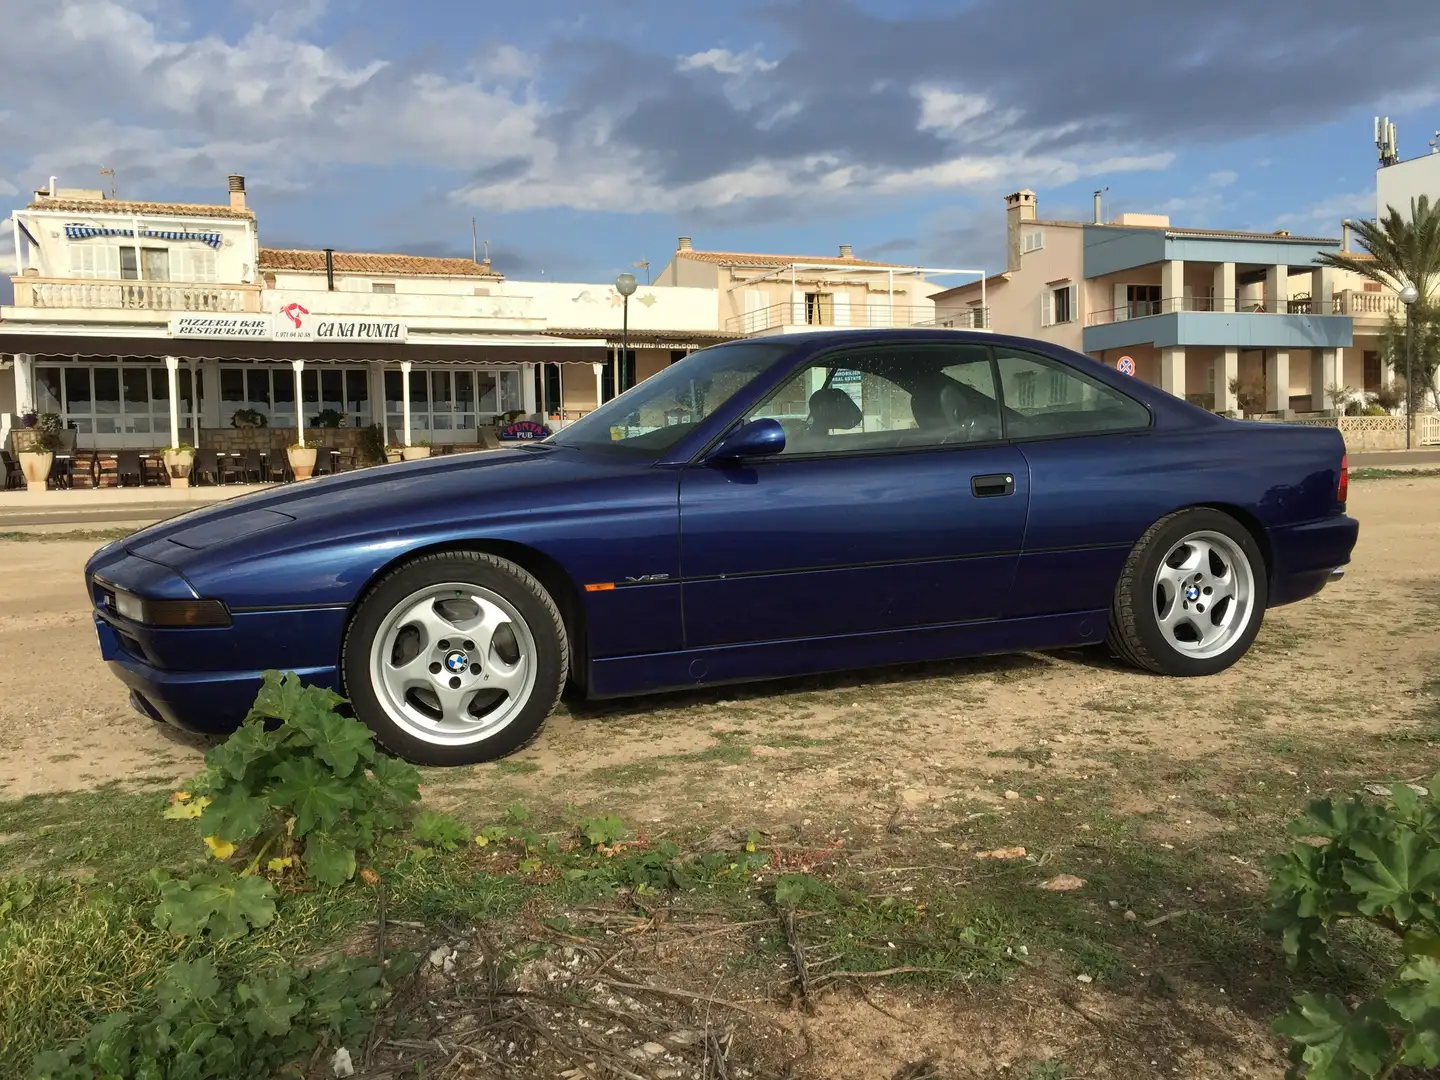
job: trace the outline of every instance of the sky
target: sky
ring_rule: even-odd
[[[685,234],[701,249],[827,255],[850,243],[858,256],[930,267],[1003,269],[1004,194],[1031,187],[1043,218],[1090,218],[1092,190],[1105,189],[1105,217],[1125,211],[1168,212],[1173,224],[1338,235],[1342,217],[1374,215],[1374,115],[1396,121],[1402,158],[1423,154],[1440,121],[1440,4],[1405,0],[1218,0],[1182,6],[1135,0],[767,0],[717,4],[652,0],[532,0],[516,4],[467,0],[45,0],[0,0],[0,215],[20,206],[54,174],[62,187],[109,187],[112,168],[119,198],[225,203],[227,174],[243,173],[265,246],[469,256],[472,216],[497,268],[512,278],[602,282],[623,271],[659,273]],[[0,274],[14,269],[13,234],[0,227]]]

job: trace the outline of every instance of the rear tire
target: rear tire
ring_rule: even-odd
[[[422,556],[395,569],[379,580],[362,602],[346,634],[340,661],[345,688],[356,714],[387,750],[418,765],[477,764],[511,754],[534,740],[557,703],[569,669],[568,646],[563,620],[552,598],[533,576],[512,562],[487,553],[462,551]]]
[[[1155,523],[1132,549],[1116,586],[1107,643],[1122,660],[1146,670],[1173,676],[1200,676],[1214,674],[1231,666],[1247,652],[1261,626],[1268,598],[1267,569],[1261,552],[1252,534],[1228,514],[1203,507],[1176,512]]]

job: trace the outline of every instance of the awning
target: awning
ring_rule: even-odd
[[[161,239],[175,241],[197,241],[202,242],[217,250],[222,246],[223,238],[221,234],[212,232],[196,232],[142,228],[141,233],[142,238]],[[134,229],[128,229],[70,224],[63,227],[68,239],[85,239],[100,236],[134,237]]]
[[[66,326],[0,323],[0,354],[24,353],[36,356],[76,357],[84,360],[157,359],[167,355],[232,362],[303,360],[316,363],[399,362],[456,365],[478,364],[511,365],[527,363],[604,363],[608,358],[604,339],[561,339],[540,334],[434,335],[413,331],[404,343],[349,343],[345,342],[172,338],[153,327],[105,328]]]

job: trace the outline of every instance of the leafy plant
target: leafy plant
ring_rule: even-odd
[[[359,440],[359,449],[364,462],[368,464],[375,464],[383,462],[386,447],[383,435],[379,426],[375,424],[371,424],[361,429]]]
[[[466,825],[450,815],[426,810],[420,812],[413,827],[412,834],[416,841],[451,852],[471,837],[471,831]]]
[[[259,428],[268,427],[268,418],[260,411],[248,408],[241,408],[232,413],[231,426],[235,428]]]
[[[344,426],[345,416],[337,410],[328,408],[318,412],[311,422],[311,427],[337,429]]]
[[[193,455],[195,451],[194,447],[182,442],[181,445],[165,447],[161,452],[165,454],[188,454]]]
[[[1289,1077],[1316,1080],[1382,1080],[1403,1066],[1440,1067],[1440,778],[1438,774],[1423,797],[1407,785],[1395,785],[1384,806],[1356,799],[1340,804],[1327,800],[1313,802],[1291,831],[1307,839],[1271,861],[1270,912],[1266,926],[1281,933],[1288,960],[1294,965],[1326,955],[1333,925],[1357,918],[1391,933],[1400,948],[1400,962],[1375,998],[1361,1002],[1353,1011],[1334,995],[1305,994],[1274,1024],[1277,1031],[1293,1040]]]
[[[302,974],[288,968],[247,974],[240,980],[227,985],[210,958],[176,962],[159,977],[154,989],[154,1009],[144,1013],[117,1012],[96,1023],[87,1034],[62,1050],[38,1054],[32,1066],[32,1080],[92,1080],[96,1077],[160,1080],[208,1077],[271,1076],[289,1064],[287,1075],[301,1075],[295,1063],[314,1058],[325,1043],[361,1040],[367,1018],[386,997],[379,965],[372,959],[345,958]]]
[[[613,814],[588,820],[581,827],[581,832],[585,839],[594,847],[611,845],[625,838],[626,830],[620,819]]]
[[[165,816],[196,819],[211,855],[223,862],[243,865],[238,880],[263,872],[278,876],[301,871],[324,885],[337,886],[355,876],[358,859],[373,850],[381,834],[404,825],[403,810],[419,798],[419,773],[413,766],[379,754],[368,728],[336,710],[344,699],[327,689],[303,685],[296,675],[269,671],[247,719],[228,740],[206,753],[207,773],[201,796],[177,791]],[[265,924],[263,883],[235,884],[224,892],[224,875],[209,884],[207,880],[163,883],[156,923],[182,934],[210,931],[225,936],[240,932],[239,923]]]

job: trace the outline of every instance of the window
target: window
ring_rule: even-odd
[[[377,294],[393,294],[397,291],[394,283],[380,282],[371,282],[371,292]]]
[[[1161,287],[1157,285],[1126,285],[1126,318],[1138,318],[1158,314],[1161,310]]]
[[[690,425],[702,422],[790,351],[793,346],[771,342],[736,342],[700,350],[643,381],[630,392],[603,405],[546,440],[547,444],[584,450],[620,453],[656,459],[694,430]]]
[[[138,253],[134,247],[123,246],[118,249],[119,255],[120,278],[124,280],[139,280],[139,268],[137,258]]]
[[[168,249],[162,248],[146,248],[141,251],[144,273],[144,279],[148,281],[170,281],[170,253]]]
[[[216,253],[208,248],[184,252],[184,263],[186,275],[186,280],[199,283],[212,283],[218,281],[216,257]]]
[[[42,361],[36,365],[37,404],[47,411],[60,413],[64,425],[87,437],[84,444],[121,445],[151,447],[168,441],[170,415],[169,372],[163,364],[145,363],[75,364],[46,364]],[[189,430],[195,421],[190,368],[182,364],[177,373],[181,430]]]
[[[1137,430],[1150,426],[1149,410],[1137,401],[1073,368],[1053,360],[1014,350],[999,349],[995,355],[1004,400],[1007,435],[1013,438],[1029,438]]]
[[[676,349],[670,350],[669,364],[673,365],[675,363],[686,358],[689,354],[690,350]]]
[[[97,243],[77,242],[70,245],[71,275],[78,278],[109,279],[119,278],[120,274],[119,248],[114,245]]]
[[[989,350],[982,346],[955,346],[918,346],[850,351],[823,358],[797,372],[749,415],[748,419],[773,418],[786,429],[787,440],[783,456],[906,449],[998,440],[1002,434]]]
[[[1022,253],[1027,253],[1033,251],[1043,249],[1043,233],[1037,229],[1029,229],[1022,232],[1021,247]]]
[[[1078,296],[1077,286],[1072,284],[1046,289],[1041,298],[1042,305],[1041,326],[1070,323],[1075,320]]]
[[[523,408],[523,381],[519,370],[438,368],[413,370],[410,374],[410,419],[412,438],[430,437],[438,432],[442,441],[472,442],[478,422],[487,422],[502,413]],[[403,373],[391,370],[384,374],[386,426],[394,438],[404,430]],[[550,385],[558,392],[558,366],[545,365],[554,369],[556,382]],[[547,403],[553,407],[559,403],[552,395]]]
[[[832,294],[824,293],[806,293],[805,298],[805,325],[834,325],[834,299]]]

